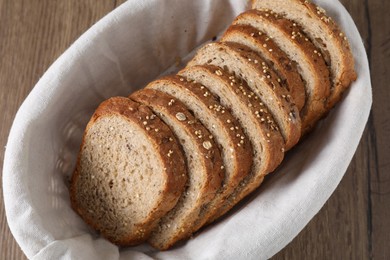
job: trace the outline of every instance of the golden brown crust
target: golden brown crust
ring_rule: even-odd
[[[357,77],[354,67],[354,60],[348,40],[336,22],[332,18],[327,15],[325,10],[310,1],[304,0],[288,0],[285,5],[295,6],[300,10],[299,15],[304,18],[308,19],[305,24],[314,24],[326,31],[326,39],[339,48],[337,54],[341,58],[340,67],[336,75],[332,75],[332,89],[330,97],[328,99],[327,108],[328,110],[334,106],[340,99],[345,91]],[[333,67],[331,59],[326,47],[321,39],[315,37],[311,37],[312,42],[318,42],[318,46],[322,46],[322,53],[328,65]],[[264,2],[257,0],[252,0],[252,8],[260,8],[264,6]],[[285,10],[275,9],[275,11],[287,17],[293,17],[292,13]],[[309,26],[307,25],[301,24],[306,32],[310,32]]]
[[[250,173],[253,161],[253,152],[251,144],[238,121],[233,117],[228,108],[223,107],[219,101],[219,98],[212,93],[207,87],[193,81],[190,81],[183,77],[175,75],[171,75],[157,80],[162,83],[164,87],[168,85],[178,93],[185,93],[186,96],[192,96],[194,101],[192,105],[200,107],[209,115],[216,124],[212,126],[208,126],[209,129],[215,127],[224,132],[224,136],[223,144],[220,143],[220,149],[223,153],[225,162],[233,166],[229,170],[229,174],[226,175],[223,185],[215,197],[207,206],[203,208],[201,213],[195,222],[192,229],[192,233],[202,227],[209,217],[215,214],[216,210],[222,206],[226,199],[246,176]],[[147,87],[153,87],[157,84],[152,84]],[[216,141],[222,140],[216,136]],[[228,167],[225,166],[226,171],[228,174]],[[164,85],[164,81],[167,83]]]
[[[71,204],[73,208],[85,221],[88,224],[98,231],[109,240],[119,245],[134,245],[144,242],[156,224],[156,219],[160,219],[164,215],[175,205],[184,189],[187,178],[184,157],[182,151],[170,129],[160,120],[145,106],[136,103],[127,98],[119,97],[115,97],[102,102],[93,115],[86,128],[81,146],[76,168],[71,181],[70,192]],[[103,227],[97,223],[95,219],[87,213],[87,209],[80,208],[76,199],[76,183],[79,179],[80,163],[80,156],[83,150],[86,135],[91,127],[99,118],[113,115],[118,115],[122,116],[127,120],[139,126],[148,136],[161,157],[157,158],[165,165],[165,170],[160,173],[165,174],[166,182],[160,197],[154,208],[150,212],[149,217],[142,222],[137,224],[138,228],[135,230],[129,230],[129,233],[123,237],[112,237],[107,235]],[[158,132],[147,130],[143,122],[147,122],[149,129],[159,129]],[[172,156],[168,156],[169,151],[172,151]]]
[[[212,222],[224,212],[233,207],[238,201],[246,196],[260,185],[265,175],[273,171],[281,162],[284,156],[284,142],[278,127],[275,123],[272,116],[268,111],[261,99],[250,90],[245,81],[240,79],[219,67],[211,65],[199,65],[186,68],[178,73],[181,75],[188,76],[194,73],[205,77],[197,77],[200,83],[207,85],[203,78],[210,78],[216,82],[215,86],[219,86],[219,88],[227,89],[231,94],[236,96],[241,100],[240,103],[244,104],[245,114],[252,119],[257,126],[258,138],[254,141],[260,142],[263,147],[261,157],[261,166],[257,168],[257,172],[253,167],[251,174],[246,177],[236,188],[234,192],[226,199],[225,203],[214,212],[207,220],[208,223]],[[240,109],[232,107],[236,110]]]
[[[281,84],[286,86],[285,87],[290,91],[292,99],[297,106],[299,111],[304,107],[306,95],[304,83],[300,75],[297,70],[296,62],[292,61],[267,34],[264,33],[249,25],[231,25],[221,38],[221,42],[229,42],[227,41],[237,42],[245,45],[250,48],[265,59],[267,66],[272,67],[281,79]],[[251,47],[255,45],[255,49]],[[247,45],[248,42],[251,46]]]
[[[326,11],[322,8],[309,1],[305,0],[297,0],[304,4],[307,8],[310,13],[313,14],[313,17],[318,17],[321,23],[324,28],[328,28],[329,34],[329,38],[332,38],[341,49],[342,57],[343,62],[341,67],[343,72],[341,74],[339,78],[334,79],[332,92],[330,97],[328,100],[328,109],[332,108],[341,98],[345,90],[349,87],[352,82],[356,80],[357,76],[356,72],[354,68],[354,60],[349,43],[347,38],[338,25],[331,17],[327,16]]]
[[[198,151],[200,155],[203,159],[201,163],[204,165],[203,173],[205,174],[203,186],[199,187],[199,196],[196,201],[196,205],[188,205],[192,210],[179,222],[175,222],[178,227],[175,231],[174,235],[167,237],[162,241],[152,234],[148,241],[152,246],[161,250],[165,250],[178,241],[189,237],[192,233],[192,225],[199,213],[202,206],[210,202],[215,197],[216,193],[221,186],[222,181],[224,177],[224,173],[222,161],[219,149],[212,136],[209,132],[191,113],[179,100],[165,93],[149,88],[145,88],[133,93],[130,97],[135,100],[148,106],[153,110],[162,110],[167,117],[174,118],[183,130],[191,137],[195,144],[194,150]],[[149,84],[156,84],[156,81]]]
[[[229,183],[225,183],[226,186],[234,185],[247,175],[252,164],[252,148],[250,142],[248,142],[245,134],[242,129],[241,125],[237,121],[232,115],[229,110],[222,107],[217,97],[210,92],[205,86],[195,82],[189,81],[183,77],[176,75],[170,75],[159,79],[158,82],[166,81],[174,85],[179,88],[187,89],[188,95],[194,95],[198,101],[197,105],[204,107],[205,110],[209,110],[222,125],[225,125],[225,129],[221,129],[229,136],[229,140],[225,142],[232,141],[234,150],[232,154],[231,159],[235,161],[234,165],[240,165],[232,175],[232,178]],[[155,84],[152,84],[146,87],[149,88]],[[232,131],[232,126],[234,130]]]
[[[268,67],[263,59],[245,46],[240,44],[229,42],[223,43],[216,42],[207,45],[200,49],[192,61],[189,62],[188,67],[198,64],[220,65],[218,60],[216,61],[212,59],[206,63],[203,62],[204,56],[209,51],[216,55],[222,55],[223,52],[240,67],[241,73],[240,78],[251,80],[248,85],[256,95],[260,96],[272,115],[276,118],[277,111],[272,111],[270,105],[274,105],[273,108],[277,108],[281,112],[279,124],[279,128],[282,129],[283,136],[285,140],[285,147],[287,151],[298,142],[301,134],[301,122],[298,109],[291,101],[290,94],[287,89],[280,85],[279,81],[281,81],[277,75]],[[259,75],[256,77],[249,79],[251,73]],[[283,122],[283,126],[280,125]]]
[[[324,59],[320,52],[306,36],[299,25],[275,13],[270,11],[250,10],[238,16],[232,24],[245,24],[246,20],[250,20],[252,19],[266,23],[273,26],[284,33],[286,41],[290,41],[295,46],[301,50],[305,54],[305,58],[311,65],[316,73],[315,77],[316,83],[311,91],[312,93],[311,97],[307,97],[307,103],[301,112],[302,120],[302,134],[306,133],[320,118],[322,118],[327,111],[326,102],[330,94],[330,75]]]
[[[221,87],[228,89],[231,94],[237,96],[243,104],[247,104],[246,108],[258,126],[259,141],[264,140],[263,144],[264,152],[270,155],[270,160],[264,160],[263,163],[266,167],[266,172],[272,172],[280,163],[284,156],[285,148],[283,139],[280,133],[279,127],[276,124],[272,115],[265,106],[261,99],[251,91],[244,80],[238,78],[234,75],[223,69],[217,66],[211,65],[196,65],[184,69],[177,74],[188,77],[191,72],[196,70],[201,71],[204,75],[213,79],[220,84]],[[238,109],[233,107],[231,109],[233,110]]]

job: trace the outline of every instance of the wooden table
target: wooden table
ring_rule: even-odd
[[[390,0],[341,0],[354,19],[365,43],[371,67],[374,104],[368,124],[358,149],[343,179],[335,192],[322,209],[300,234],[285,248],[272,259],[390,259],[390,115],[390,68]],[[0,146],[4,148],[15,113],[34,85],[54,60],[69,47],[72,42],[100,18],[121,4],[122,0],[0,0]],[[6,220],[3,199],[0,203],[0,259],[26,259],[10,232]],[[0,168],[3,164],[4,149],[0,150]]]

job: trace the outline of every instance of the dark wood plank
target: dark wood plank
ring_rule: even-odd
[[[113,9],[116,5],[116,1],[98,0],[85,0],[81,1],[73,0],[44,0],[40,1],[18,0],[0,0],[0,110],[0,148],[0,166],[2,170],[4,152],[3,148],[6,144],[7,137],[15,114],[21,103],[44,72],[57,57],[65,51],[74,40],[100,18]],[[1,186],[0,191],[0,259],[26,259],[10,232],[6,220],[3,200],[2,183],[0,179]]]
[[[390,119],[389,115],[390,109],[390,90],[389,86],[390,62],[390,18],[388,14],[390,7],[390,1],[368,1],[371,2],[365,6],[370,27],[369,34],[370,39],[367,47],[371,70],[374,102],[372,110],[372,116],[369,123],[370,137],[369,149],[372,156],[371,157],[369,168],[370,176],[370,199],[369,203],[371,207],[370,224],[370,234],[371,241],[372,259],[390,259],[390,157]]]

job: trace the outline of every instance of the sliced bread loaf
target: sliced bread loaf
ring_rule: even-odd
[[[148,242],[154,247],[161,250],[165,250],[181,239],[188,238],[192,233],[192,227],[204,207],[213,199],[220,188],[224,173],[222,161],[219,149],[210,132],[197,120],[189,109],[181,102],[172,96],[150,88],[146,88],[133,93],[130,97],[136,101],[146,105],[152,109],[173,131],[183,148],[186,159],[188,175],[188,181],[184,192],[175,207],[162,218],[158,226],[149,237]]]
[[[261,99],[249,88],[244,80],[238,78],[232,74],[219,67],[210,65],[196,66],[188,67],[178,73],[205,86],[214,94],[218,96],[222,105],[230,109],[232,113],[242,125],[252,145],[254,151],[252,171],[240,184],[226,200],[224,204],[207,220],[209,223],[216,219],[246,196],[257,188],[261,183],[265,175],[274,170],[281,162],[284,156],[284,142],[279,130],[272,116],[268,111]]]
[[[203,85],[189,81],[183,77],[171,75],[154,81],[146,87],[164,92],[175,97],[183,103],[189,109],[193,112],[195,117],[207,128],[214,137],[220,149],[225,169],[225,177],[221,188],[218,192],[215,197],[207,206],[203,207],[198,218],[193,225],[193,232],[199,229],[209,217],[219,208],[238,185],[242,179],[248,175],[251,169],[253,157],[251,144],[239,123],[233,116],[228,109],[221,105],[219,98],[212,93]]]
[[[234,42],[242,44],[248,47],[264,59],[268,67],[273,69],[281,80],[281,84],[288,89],[294,102],[297,106],[299,111],[304,107],[306,95],[304,83],[300,75],[297,70],[296,62],[292,61],[278,46],[269,36],[253,27],[249,25],[231,25],[221,38],[221,42]]]
[[[91,226],[112,242],[121,245],[132,245],[142,243],[149,235],[151,230],[155,228],[160,218],[173,208],[183,192],[187,177],[184,157],[177,140],[168,126],[164,123],[147,107],[134,102],[127,98],[116,97],[106,100],[99,106],[89,122],[85,131],[77,162],[76,169],[72,177],[70,189],[71,204],[75,211]]]
[[[247,82],[248,86],[262,101],[273,116],[280,129],[285,142],[285,149],[288,150],[299,141],[301,133],[301,123],[298,109],[291,100],[291,96],[288,90],[282,87],[279,82],[282,81],[278,77],[266,64],[262,58],[243,45],[229,42],[222,43],[216,42],[205,45],[198,51],[193,59],[188,63],[187,67],[204,64],[211,65],[215,65],[224,68],[230,72],[233,72],[237,77],[241,78]]]
[[[320,52],[314,45],[305,35],[300,27],[295,23],[276,14],[264,11],[250,10],[239,15],[232,24],[250,25],[270,36],[279,47],[287,54],[290,59],[296,61],[300,73],[303,79],[306,83],[306,102],[305,106],[301,112],[302,122],[302,132],[305,133],[310,130],[315,123],[327,112],[326,102],[330,94],[330,83],[329,72],[324,59]]]
[[[267,9],[276,13],[301,25],[303,30],[321,52],[330,68],[332,81],[332,87],[330,96],[328,99],[328,108],[333,107],[337,101],[341,98],[342,94],[345,90],[357,77],[354,68],[354,59],[347,39],[345,35],[331,17],[327,16],[326,11],[322,8],[306,0],[252,0],[252,7],[258,9]]]

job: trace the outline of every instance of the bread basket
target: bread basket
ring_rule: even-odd
[[[158,252],[146,245],[121,249],[105,240],[89,229],[70,207],[68,189],[68,182],[73,170],[83,131],[92,113],[99,103],[109,97],[119,95],[126,96],[161,74],[178,69],[178,62],[186,60],[197,47],[221,34],[235,16],[247,9],[247,1],[243,0],[147,0],[143,1],[129,0],[102,19],[81,36],[45,73],[19,109],[11,130],[6,149],[3,173],[3,187],[7,218],[11,231],[27,257],[33,259],[196,259],[268,259],[291,241],[320,209],[338,185],[352,158],[362,135],[371,107],[371,86],[367,59],[363,44],[351,17],[337,0],[314,1],[327,10],[328,14],[338,21],[349,39],[355,56],[358,78],[344,98],[305,140],[291,151],[281,166],[269,176],[260,189],[222,220],[204,230],[191,239],[168,251]]]

